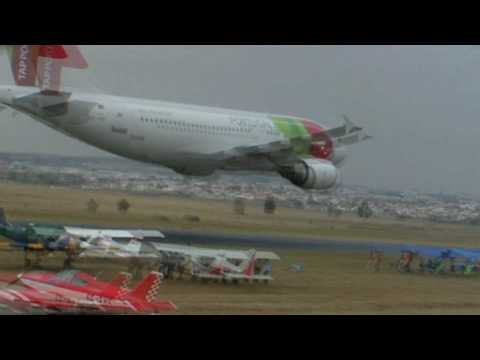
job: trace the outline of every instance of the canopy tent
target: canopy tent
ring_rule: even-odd
[[[439,257],[460,258],[464,258],[473,261],[480,261],[480,249],[451,248],[447,248],[424,246],[418,245],[416,246],[406,246],[402,247],[402,252],[408,251],[426,257]]]
[[[464,258],[471,261],[479,261],[480,259],[480,250],[476,249],[464,249],[454,248],[456,249],[451,249],[451,253],[453,257]]]
[[[417,245],[419,246],[406,246],[402,247],[402,252],[412,252],[416,254],[418,254],[425,257],[443,257],[447,256],[450,257],[451,253],[451,249],[445,248],[433,247],[423,246]]]

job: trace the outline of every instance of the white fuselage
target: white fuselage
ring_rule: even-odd
[[[275,126],[269,114],[229,110],[157,101],[150,101],[131,98],[81,93],[73,93],[68,100],[68,107],[60,104],[51,106],[53,112],[30,108],[27,112],[24,105],[9,104],[18,110],[26,113],[45,124],[55,129],[89,144],[115,154],[136,160],[160,164],[186,174],[197,175],[210,175],[215,169],[232,167],[233,170],[274,170],[268,161],[248,161],[239,157],[238,163],[222,164],[223,155],[231,149],[258,146],[279,141],[283,141],[287,139]],[[9,87],[12,95],[16,98],[36,93],[34,88]],[[2,98],[5,103],[5,94]]]

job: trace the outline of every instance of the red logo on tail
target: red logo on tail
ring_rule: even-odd
[[[15,45],[12,53],[11,64],[15,82],[18,86],[39,86],[42,91],[59,92],[61,87],[61,78],[62,68],[66,67],[80,69],[85,69],[88,65],[85,59],[76,45]]]

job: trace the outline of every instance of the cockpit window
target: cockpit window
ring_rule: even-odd
[[[71,284],[78,286],[86,286],[88,284],[87,281],[84,280],[77,277],[74,277],[71,282]]]
[[[72,283],[75,276],[78,272],[79,271],[71,270],[65,270],[67,271],[63,271],[57,274],[56,279],[58,281],[69,283]]]

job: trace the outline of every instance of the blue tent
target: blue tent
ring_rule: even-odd
[[[451,249],[446,248],[434,247],[425,246],[419,245],[415,245],[417,246],[406,246],[402,247],[402,252],[407,252],[407,251],[415,253],[425,257],[455,257],[452,254]]]
[[[455,248],[450,250],[453,257],[461,257],[467,259],[471,261],[479,261],[480,259],[480,250],[476,249],[467,249]]]
[[[451,248],[432,247],[430,246],[417,245],[413,246],[406,246],[402,247],[402,252],[406,252],[408,251],[426,257],[437,257],[460,258],[464,258],[470,261],[480,261],[480,249]]]

